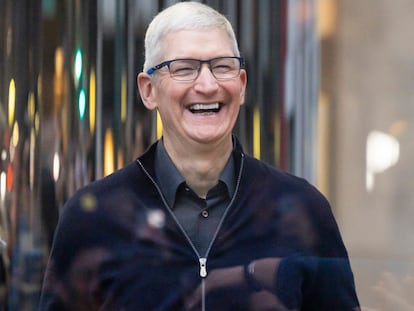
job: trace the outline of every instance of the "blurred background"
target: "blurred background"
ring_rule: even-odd
[[[414,167],[411,162],[414,157],[414,18],[414,0],[210,0],[205,2],[227,15],[236,30],[242,54],[246,59],[249,80],[246,102],[242,109],[235,131],[248,153],[269,163],[306,178],[320,189],[330,201],[349,253],[363,310],[414,311]],[[52,237],[60,209],[68,197],[79,187],[118,169],[139,156],[161,133],[162,128],[157,115],[146,111],[138,96],[135,81],[143,62],[143,38],[146,25],[159,10],[178,1],[128,0],[0,0],[0,310],[35,310]]]

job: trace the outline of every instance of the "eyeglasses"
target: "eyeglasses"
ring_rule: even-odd
[[[228,80],[237,77],[240,73],[241,68],[245,65],[242,57],[219,57],[207,60],[191,59],[176,59],[163,62],[147,70],[147,74],[151,74],[167,65],[171,78],[177,81],[183,81],[190,82],[196,80],[201,70],[201,65],[204,63],[208,64],[211,72],[217,80]]]

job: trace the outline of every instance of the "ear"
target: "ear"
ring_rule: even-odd
[[[243,105],[245,101],[245,96],[247,84],[247,73],[243,68],[240,73],[239,78],[241,83],[240,96],[240,105]]]
[[[137,79],[137,84],[140,95],[143,103],[147,109],[152,110],[156,109],[157,108],[157,104],[153,93],[153,85],[154,81],[153,80],[147,73],[142,72],[138,74]]]

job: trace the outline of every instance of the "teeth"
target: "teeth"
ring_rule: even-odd
[[[219,109],[219,103],[215,103],[213,104],[196,104],[190,107],[191,110],[210,110]]]

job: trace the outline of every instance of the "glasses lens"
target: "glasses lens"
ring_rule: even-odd
[[[182,59],[174,60],[169,63],[169,69],[170,75],[174,80],[183,81],[192,81],[196,79],[199,73],[200,69],[201,63],[207,62],[210,63],[211,71],[215,78],[219,80],[224,80],[233,78],[239,75],[241,66],[240,59],[235,57],[219,57],[221,58],[216,58],[209,61],[202,61],[194,59]]]
[[[239,75],[240,69],[240,62],[238,58],[230,57],[221,57],[223,58],[218,58],[211,61],[211,70],[216,79],[230,79],[235,77]]]
[[[193,60],[190,59],[186,60],[175,60],[170,63],[169,68],[170,74],[173,79],[181,81],[187,81],[195,79],[198,73],[198,71],[200,64],[198,60]]]

